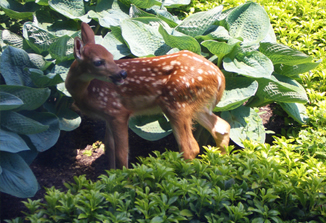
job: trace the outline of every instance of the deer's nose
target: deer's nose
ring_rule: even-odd
[[[127,77],[127,72],[125,70],[121,70],[120,73],[121,78],[124,79]]]

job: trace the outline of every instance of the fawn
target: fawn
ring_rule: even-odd
[[[109,158],[109,168],[128,168],[128,121],[131,116],[156,114],[163,112],[168,118],[171,124],[173,132],[179,147],[185,159],[193,159],[201,151],[192,133],[192,121],[195,120],[212,134],[217,146],[224,153],[229,140],[230,125],[224,120],[214,114],[211,110],[221,99],[225,86],[225,77],[218,67],[203,57],[188,51],[182,51],[172,54],[148,58],[139,58],[114,60],[113,55],[102,46],[95,43],[94,31],[85,23],[81,23],[81,39],[76,37],[74,41],[74,52],[75,60],[71,66],[65,82],[66,87],[73,98],[76,106],[85,114],[94,117],[100,118],[106,121],[105,145]]]

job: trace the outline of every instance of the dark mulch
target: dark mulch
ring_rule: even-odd
[[[87,179],[96,180],[100,174],[104,174],[107,167],[107,158],[102,150],[97,150],[90,156],[84,155],[83,151],[90,149],[92,144],[98,140],[102,141],[104,137],[105,127],[104,123],[100,121],[95,121],[84,117],[81,126],[72,132],[63,132],[55,146],[47,151],[39,154],[31,165],[31,167],[41,187],[33,199],[42,199],[45,193],[45,189],[53,186],[59,189],[65,190],[64,183],[73,181],[73,176],[86,175]],[[129,158],[131,163],[137,162],[137,157],[142,156],[147,156],[155,150],[163,152],[168,148],[169,150],[178,151],[175,139],[172,134],[159,141],[151,142],[145,140],[137,136],[131,131],[129,131],[129,137],[130,149]],[[2,223],[4,219],[10,219],[23,216],[22,211],[27,211],[27,208],[20,202],[28,199],[20,199],[6,194],[0,193],[1,208],[0,213],[0,219]],[[273,110],[280,109],[273,104],[260,109],[266,113],[261,115],[265,128],[279,134],[284,125],[283,117],[274,115]],[[272,141],[271,136],[267,136],[267,143]]]

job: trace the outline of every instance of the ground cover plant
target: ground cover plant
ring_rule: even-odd
[[[116,170],[108,171],[107,175],[102,175],[98,181],[94,182],[89,181],[83,176],[75,177],[75,182],[66,184],[68,192],[62,192],[53,187],[48,189],[43,202],[39,200],[29,200],[25,203],[31,213],[26,213],[26,220],[34,222],[182,222],[323,222],[325,218],[325,200],[324,192],[325,180],[319,176],[325,174],[325,165],[323,161],[308,153],[304,156],[300,156],[298,146],[289,143],[285,140],[279,139],[273,146],[262,144],[246,142],[246,150],[237,153],[224,156],[212,148],[207,148],[207,152],[202,157],[191,162],[185,162],[180,154],[175,152],[167,152],[163,154],[156,153],[156,157],[150,157],[142,159],[140,164],[135,164],[132,169]],[[7,222],[21,222],[20,218]]]
[[[287,118],[287,123],[294,126],[283,133],[281,137],[275,137],[274,145],[249,142],[243,142],[245,150],[238,153],[222,156],[210,148],[202,159],[189,163],[180,160],[177,153],[166,153],[155,158],[151,157],[143,160],[143,164],[136,164],[134,170],[113,171],[96,182],[90,182],[82,177],[76,177],[76,183],[67,184],[68,192],[60,192],[53,188],[49,189],[44,201],[30,201],[26,203],[30,210],[25,217],[33,222],[40,221],[76,221],[88,222],[103,219],[105,215],[108,222],[129,221],[138,220],[144,222],[192,221],[216,222],[325,222],[325,179],[326,113],[325,90],[326,86],[325,65],[324,60],[317,68],[308,73],[300,74],[300,82],[306,89],[310,103],[307,107],[307,122],[301,126],[296,125],[291,118]],[[266,10],[276,33],[277,41],[317,58],[325,58],[325,3],[317,1],[295,1],[270,2],[260,1]],[[244,3],[228,1],[218,2],[206,2],[194,1],[185,11],[202,11],[202,6],[210,9],[221,4],[231,7]],[[21,218],[11,222],[22,222]],[[78,204],[75,209],[72,204]]]
[[[182,20],[168,12],[167,9],[186,4],[190,1],[164,1],[163,5],[158,1],[92,1],[88,3],[81,1],[42,1],[22,3],[11,0],[1,2],[1,7],[6,15],[16,19],[30,19],[33,15],[33,22],[23,22],[23,37],[6,30],[1,31],[2,40],[1,71],[5,85],[0,86],[3,97],[2,127],[6,130],[1,132],[3,140],[9,145],[7,135],[11,135],[18,143],[2,149],[3,157],[17,157],[14,162],[25,166],[10,167],[4,160],[0,163],[3,170],[0,176],[6,184],[2,184],[0,189],[20,197],[32,196],[38,186],[30,170],[28,175],[22,174],[23,178],[16,177],[21,171],[13,171],[24,168],[36,155],[35,151],[44,151],[56,142],[56,137],[49,137],[53,140],[44,148],[38,145],[24,145],[30,141],[21,138],[23,134],[33,135],[40,132],[42,138],[46,129],[54,129],[57,137],[60,130],[71,130],[79,120],[74,113],[66,109],[71,101],[62,83],[73,58],[73,38],[79,34],[78,28],[80,21],[90,22],[92,18],[98,32],[102,34],[97,36],[97,42],[102,44],[118,59],[124,57],[141,57],[165,54],[186,49],[202,54],[215,63],[224,71],[227,81],[226,90],[221,102],[213,111],[218,113],[231,124],[231,138],[237,145],[244,146],[242,142],[245,138],[265,142],[265,130],[255,107],[259,107],[276,101],[295,121],[305,123],[305,108],[301,103],[306,103],[308,98],[298,75],[316,67],[320,62],[300,51],[278,43],[266,11],[258,3],[250,2],[225,10],[220,5],[207,11],[195,13]],[[140,136],[148,140],[157,140],[171,133],[171,129],[164,115],[134,118],[130,122],[130,128]],[[23,102],[11,88],[37,87],[47,91],[47,95],[42,102],[49,101],[40,109],[41,103],[27,109],[23,106],[19,107]],[[57,127],[49,128],[51,121],[47,120],[42,125],[36,117],[41,113],[32,113],[36,110],[54,114]],[[34,190],[27,191],[19,186],[22,180],[33,186]],[[30,132],[28,128],[10,129],[11,124],[26,125],[37,132]],[[207,134],[198,127],[197,140],[202,140]],[[30,99],[37,95],[26,95]],[[67,127],[67,121],[74,123]],[[19,153],[22,149],[28,152]],[[28,113],[24,110],[34,110]],[[25,158],[27,154],[32,154]]]

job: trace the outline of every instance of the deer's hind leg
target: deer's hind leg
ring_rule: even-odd
[[[198,144],[193,135],[192,130],[192,115],[193,113],[186,109],[175,110],[171,110],[163,109],[163,111],[167,117],[168,117],[172,127],[173,133],[175,137],[179,147],[179,151],[182,152],[185,159],[194,159],[200,151],[199,145]]]
[[[217,116],[207,108],[205,108],[201,111],[196,113],[195,120],[206,129],[208,130],[213,137],[215,141],[216,145],[220,149],[222,154],[226,154],[225,147],[229,145],[230,126],[228,122]]]

